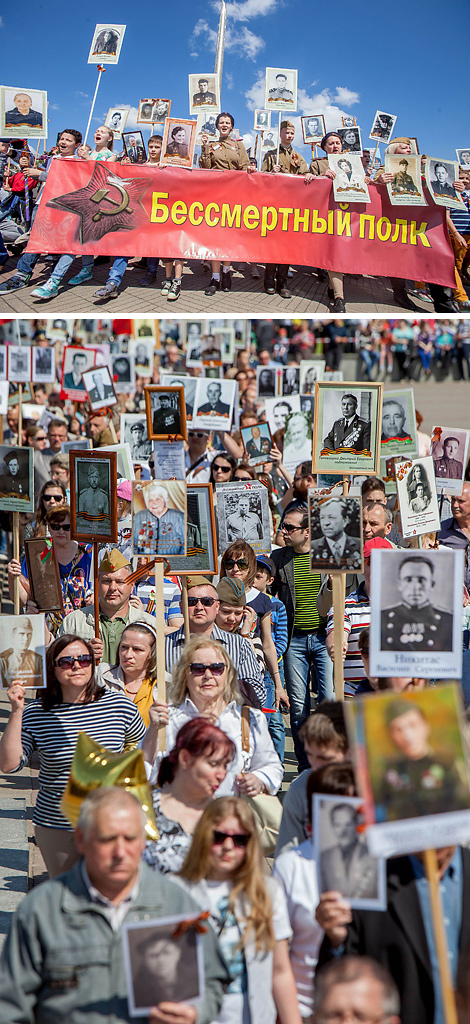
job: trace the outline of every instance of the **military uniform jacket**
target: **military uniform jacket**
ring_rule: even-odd
[[[420,608],[413,608],[406,604],[402,604],[382,611],[381,624],[381,650],[397,650],[426,653],[437,651],[452,651],[452,614],[434,608],[430,603]]]
[[[216,106],[217,101],[214,93],[208,91],[206,92],[199,92],[193,95],[193,106],[211,105]]]
[[[357,451],[370,450],[370,424],[355,415],[349,422],[343,418],[338,419],[333,425],[331,430],[324,440],[324,448],[334,451],[341,449],[350,449]]]
[[[285,174],[304,175],[309,173],[308,165],[302,156],[293,150],[292,146],[285,147],[281,144],[279,148],[279,162],[277,159],[277,149],[269,150],[265,155],[262,166],[262,171],[271,172],[278,161],[281,168],[281,172]]]
[[[163,434],[180,433],[180,421],[179,412],[169,408],[167,409],[159,408],[153,412],[153,430],[154,434]]]
[[[455,459],[449,459],[445,457],[441,457],[441,458],[434,460],[434,466],[435,476],[438,477],[448,479],[461,479],[463,475],[463,464]]]
[[[361,560],[360,549],[360,540],[347,535],[342,554],[338,557],[334,555],[332,550],[329,545],[327,539],[323,537],[312,542],[312,572],[316,572],[315,563],[318,563],[318,568],[326,569],[328,564],[335,562],[339,567],[355,568],[360,571]]]
[[[324,158],[312,159],[310,165],[309,172],[315,176],[323,176],[328,168],[329,166],[328,158]]]
[[[242,142],[238,140],[228,139],[211,142],[207,145],[203,146],[199,160],[199,167],[206,169],[231,170],[241,170],[246,171],[249,166],[249,159],[245,148]]]
[[[377,821],[388,821],[412,818],[417,816],[441,813],[468,808],[463,781],[454,762],[430,751],[427,755],[417,760],[402,757],[390,762],[385,769],[383,778],[376,793]]]

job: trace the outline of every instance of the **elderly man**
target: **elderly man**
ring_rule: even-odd
[[[325,438],[323,444],[325,449],[332,451],[338,451],[347,450],[356,453],[364,452],[370,455],[370,434],[371,426],[370,421],[366,421],[360,418],[357,413],[358,399],[354,394],[344,393],[341,399],[341,405],[342,417],[334,422],[333,426]]]
[[[470,593],[470,560],[468,556],[470,544],[470,482],[464,481],[462,495],[452,495],[451,502],[452,517],[444,520],[441,524],[441,529],[439,535],[439,544],[453,548],[463,548],[466,552],[464,575],[464,584]]]
[[[312,180],[307,164],[303,157],[293,149],[292,145],[295,135],[294,125],[289,120],[283,120],[280,127],[280,136],[279,155],[276,148],[266,152],[261,168],[263,172],[296,175],[303,175],[306,183]],[[283,298],[290,298],[291,294],[286,285],[289,266],[284,264],[271,264],[267,263],[265,271],[264,282],[264,289],[267,294],[275,294],[276,288],[279,295]],[[278,90],[271,90],[270,93]]]
[[[181,510],[168,507],[169,496],[166,488],[156,482],[151,482],[143,486],[143,497],[147,508],[134,514],[133,521],[134,549],[136,554],[163,555],[174,555],[185,554],[186,546],[185,515]]]
[[[408,431],[403,429],[406,418],[406,414],[403,405],[398,401],[390,398],[383,401],[381,442],[386,444],[390,441],[402,440],[411,443],[412,439]]]
[[[229,417],[230,411],[230,406],[221,401],[222,387],[221,383],[214,381],[207,385],[207,396],[208,400],[206,404],[201,405],[197,411],[197,415],[219,415],[225,417]]]
[[[182,915],[186,919],[198,916],[200,910],[189,894],[164,876],[148,867],[141,859],[146,840],[144,815],[139,801],[123,788],[98,788],[83,802],[76,832],[76,844],[81,857],[71,870],[33,890],[23,900],[13,919],[0,964],[0,1018],[3,1024],[17,1024],[27,1021],[43,1024],[63,1020],[70,1024],[102,1024],[105,1019],[120,1024],[131,1021],[127,997],[126,975],[120,931],[123,924],[140,923],[146,919]],[[229,976],[213,928],[201,932],[205,980],[202,999],[197,1006],[175,1002],[163,1002],[152,1008],[147,1019],[152,1024],[210,1024],[218,1015]]]
[[[363,539],[364,543],[368,540],[378,537],[388,540],[391,532],[393,518],[392,514],[385,504],[380,503],[376,501],[368,501],[363,499],[363,515],[362,519],[363,531]]]
[[[217,640],[224,644],[231,659],[238,669],[238,684],[245,703],[257,708],[265,707],[266,691],[260,669],[252,647],[247,639],[236,633],[226,632],[215,623],[219,612],[220,604],[218,593],[214,585],[204,577],[187,577],[190,635],[194,634]],[[166,637],[165,644],[166,666],[167,672],[171,673],[182,652],[186,640],[184,626]]]
[[[113,385],[107,382],[107,377],[106,370],[98,369],[92,372],[93,385],[88,392],[90,401],[93,404],[103,403],[105,401],[111,400],[111,405],[115,400],[115,395]]]
[[[110,428],[110,420],[108,416],[99,413],[95,413],[88,419],[88,429],[93,441],[93,447],[95,448],[114,444],[116,439]]]
[[[342,498],[332,498],[321,502],[319,516],[319,523],[322,535],[319,539],[313,540],[311,545],[312,563],[312,568],[331,568],[335,566],[339,568],[349,568],[360,567],[361,561],[360,551],[361,547],[360,539],[345,532],[350,520],[347,503]]]
[[[400,1001],[397,989],[391,975],[373,959],[363,956],[346,956],[329,964],[316,973],[314,1003],[315,1008],[314,1019],[319,1022],[327,1021],[336,1022],[347,1020],[361,1021],[378,1024],[400,1024]]]

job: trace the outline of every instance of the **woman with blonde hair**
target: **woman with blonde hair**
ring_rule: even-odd
[[[236,797],[224,797],[212,801],[204,811],[195,829],[192,844],[177,878],[178,882],[189,892],[204,911],[209,911],[211,923],[216,932],[231,975],[231,981],[220,1012],[214,1024],[275,1024],[277,1018],[281,1024],[300,1024],[301,1020],[288,948],[291,933],[285,897],[280,884],[264,875],[261,849],[252,810],[244,800]]]

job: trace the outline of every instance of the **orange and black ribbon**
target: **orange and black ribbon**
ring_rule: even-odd
[[[201,912],[197,917],[186,919],[178,923],[172,935],[173,939],[177,939],[183,935],[187,931],[192,927],[198,934],[202,934],[208,932],[208,927],[202,924],[202,921],[208,920],[210,916],[210,911]]]

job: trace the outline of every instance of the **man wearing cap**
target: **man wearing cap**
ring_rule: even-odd
[[[309,169],[310,177],[305,181],[310,181],[317,177],[335,179],[336,173],[329,165],[328,154],[339,154],[343,152],[343,138],[336,132],[332,131],[325,134],[322,139],[320,145],[327,155],[325,158],[312,159]],[[343,273],[328,271],[329,283],[328,298],[330,302],[330,311],[336,313],[343,313],[347,311],[344,300]]]
[[[28,461],[29,453],[21,451],[21,448],[14,447],[3,457],[3,461],[6,467],[6,472],[0,477],[0,491],[4,497],[16,497],[29,501]]]
[[[454,436],[447,436],[443,442],[443,456],[433,460],[435,474],[436,478],[455,479],[462,479],[463,475],[463,463],[456,458],[458,452],[460,441]]]
[[[130,428],[131,442],[131,457],[133,461],[143,460],[148,461],[152,454],[152,442],[145,437],[145,425],[143,421],[139,421],[132,424]]]
[[[172,396],[161,392],[158,396],[159,407],[154,409],[152,425],[154,435],[162,435],[180,433],[181,429],[179,409],[172,407]]]
[[[402,597],[402,602],[390,608],[385,608],[381,614],[381,651],[401,651],[429,653],[446,651],[451,652],[453,647],[453,615],[435,606],[430,601],[435,586],[433,562],[421,554],[404,556],[398,571],[397,587]]]
[[[96,658],[112,666],[116,664],[118,647],[124,629],[130,622],[141,621],[155,627],[155,617],[143,612],[141,602],[131,598],[134,580],[127,582],[133,571],[128,559],[116,548],[106,554],[99,567],[98,589],[99,601],[99,638],[95,638],[95,623],[93,610],[77,610],[65,616],[58,630],[58,635],[74,634],[89,640],[94,650]]]
[[[296,175],[303,175],[306,183],[310,182],[312,178],[305,160],[300,154],[293,150],[292,144],[295,136],[295,127],[288,119],[281,122],[280,134],[279,157],[276,149],[269,150],[266,154],[261,168],[263,172]],[[264,283],[264,288],[267,294],[274,294],[276,290],[282,298],[290,298],[291,294],[286,285],[289,265],[268,263],[265,270]]]

